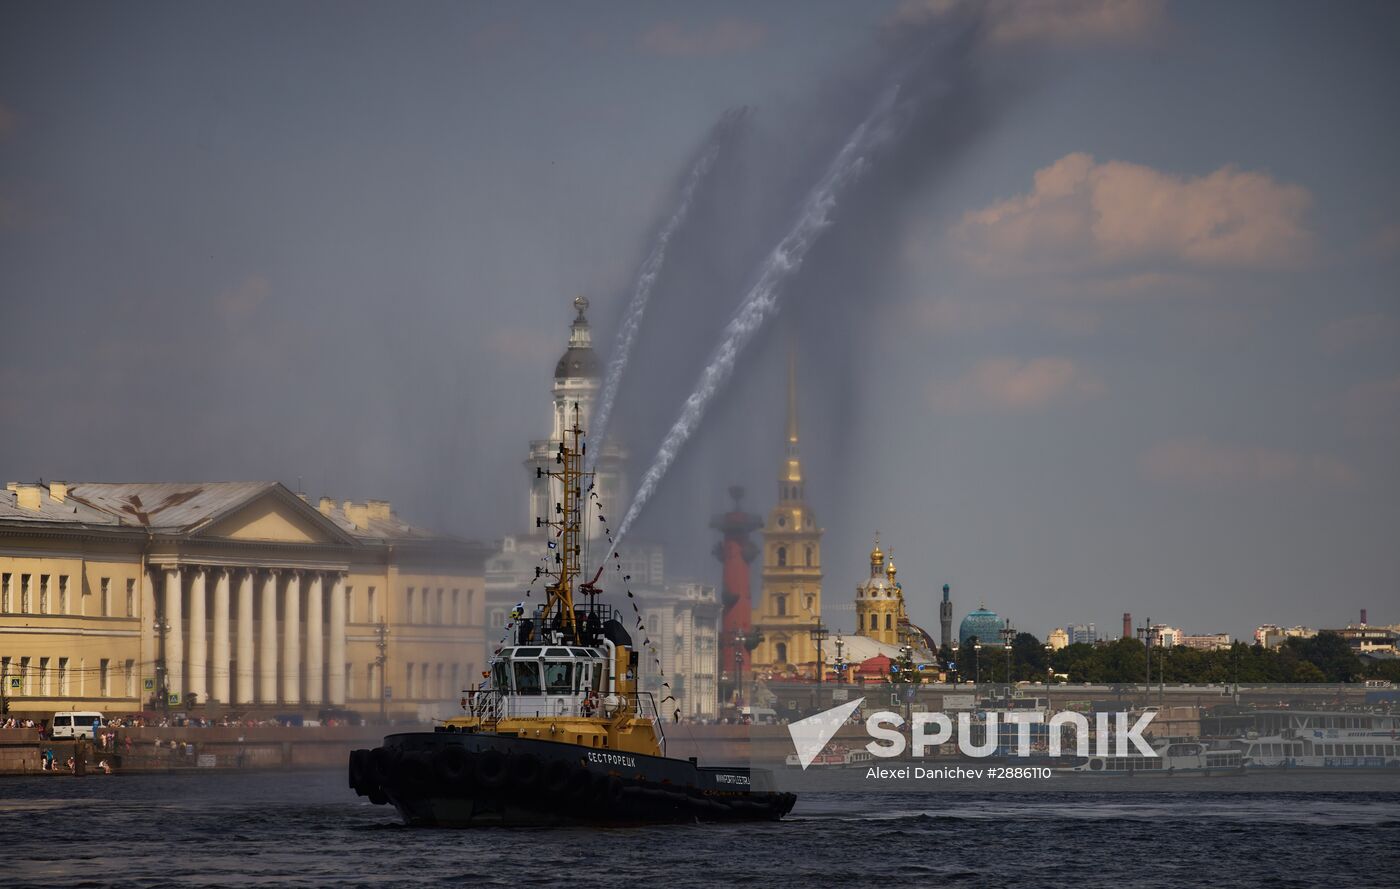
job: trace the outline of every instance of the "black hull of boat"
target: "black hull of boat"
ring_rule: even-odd
[[[389,735],[381,748],[352,751],[349,762],[349,786],[375,803],[394,805],[407,825],[456,827],[499,825],[526,826],[569,824],[639,825],[665,823],[776,821],[792,810],[796,796],[773,790],[767,773],[740,767],[700,767],[692,761],[611,751],[532,738],[438,731]]]

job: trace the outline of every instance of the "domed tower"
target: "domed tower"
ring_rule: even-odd
[[[779,501],[770,512],[763,530],[763,560],[761,596],[753,615],[754,628],[763,638],[752,655],[754,672],[776,674],[795,671],[816,676],[816,648],[810,634],[821,618],[821,530],[805,500],[805,484],[799,452],[795,356],[789,353],[786,454],[778,478]]]
[[[525,463],[530,479],[530,491],[527,528],[535,530],[535,517],[551,515],[554,503],[562,498],[557,484],[536,471],[541,468],[548,472],[566,432],[573,426],[576,407],[578,421],[589,447],[595,446],[588,436],[600,383],[601,363],[592,345],[590,325],[586,316],[589,300],[580,295],[573,300],[576,316],[571,324],[567,347],[555,366],[552,388],[552,419],[549,439],[531,441],[530,454]],[[628,505],[624,500],[627,494],[624,471],[625,452],[617,446],[608,445],[595,464],[595,485],[602,508],[621,515]],[[590,538],[599,538],[603,533],[602,524],[595,520],[587,523],[587,532]]]
[[[870,576],[865,582],[857,586],[856,613],[857,633],[887,644],[899,644],[900,620],[907,620],[904,615],[902,592],[895,583],[896,571],[892,558],[886,564],[886,554],[880,549],[878,532],[870,556]]]

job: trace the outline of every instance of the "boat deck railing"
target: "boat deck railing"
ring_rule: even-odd
[[[644,692],[622,695],[585,695],[579,694],[533,695],[528,696],[504,694],[494,689],[464,690],[461,705],[465,712],[484,721],[495,721],[508,718],[541,717],[579,717],[584,718],[607,717],[621,710],[630,711],[640,718],[653,720],[659,733],[664,735],[663,722],[654,694]]]

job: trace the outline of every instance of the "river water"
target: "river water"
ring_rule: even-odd
[[[641,829],[412,829],[401,827],[393,810],[356,797],[338,772],[0,778],[0,887],[175,886],[458,886],[710,886],[751,882],[765,887],[886,886],[1271,886],[1400,886],[1400,793],[1215,793],[853,794],[819,793],[803,796],[790,818],[775,824],[673,826]]]

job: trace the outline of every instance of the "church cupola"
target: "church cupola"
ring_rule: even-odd
[[[572,302],[578,313],[571,326],[568,348],[557,363],[554,376],[556,380],[571,378],[597,378],[599,374],[599,363],[591,342],[591,329],[585,313],[589,306],[587,297],[579,296]]]

